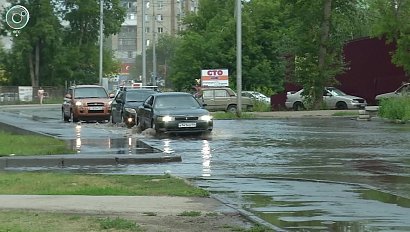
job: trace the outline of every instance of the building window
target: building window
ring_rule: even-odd
[[[157,32],[159,33],[163,33],[163,27],[158,27]]]
[[[127,18],[131,20],[135,20],[135,13],[129,13],[128,15],[127,13]]]
[[[128,58],[133,58],[133,52],[132,51],[128,51]]]
[[[159,21],[163,21],[164,19],[163,15],[161,14],[157,14],[156,20]]]
[[[150,27],[145,27],[145,31],[146,33],[150,33]]]
[[[158,4],[158,8],[156,9],[160,10],[163,10],[164,6],[164,5],[163,1],[158,1],[157,4]]]

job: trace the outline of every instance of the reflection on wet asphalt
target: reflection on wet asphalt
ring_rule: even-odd
[[[182,157],[182,162],[178,163],[149,164],[95,169],[89,169],[90,172],[132,174],[158,174],[169,173],[191,179],[198,185],[211,191],[214,195],[251,212],[268,222],[289,231],[410,231],[410,142],[410,124],[390,124],[378,119],[370,121],[358,121],[346,118],[302,118],[304,119],[246,120],[215,120],[214,131],[210,137],[178,136],[153,137],[148,134],[137,134],[133,130],[106,124],[82,124],[81,141],[70,137],[71,146],[78,148],[80,152],[94,152],[104,154],[109,152],[138,153],[138,149],[146,143],[155,150],[171,155],[176,153]],[[47,132],[59,135],[67,139],[62,131],[74,130],[70,133],[77,133],[74,125],[60,123],[48,125]]]
[[[216,121],[212,137],[207,139],[191,137],[140,138],[145,142],[162,150],[167,149],[182,156],[183,163],[154,165],[130,166],[125,169],[112,171],[122,173],[162,173],[167,172],[193,179],[200,186],[207,189],[217,196],[251,212],[269,222],[284,229],[291,231],[410,231],[410,224],[408,220],[410,213],[410,143],[410,125],[399,125],[386,123],[379,120],[364,122],[344,118],[336,119],[325,119]]]

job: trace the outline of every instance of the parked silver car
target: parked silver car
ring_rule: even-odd
[[[325,87],[323,94],[323,101],[329,109],[353,109],[366,108],[367,104],[366,100],[360,97],[354,96],[349,95],[334,87]],[[300,110],[305,109],[304,100],[304,96],[302,96],[303,89],[296,92],[287,92],[287,99],[285,103],[286,108],[296,110]]]
[[[380,94],[375,97],[376,102],[378,103],[383,99],[397,97],[406,96],[410,96],[410,83],[403,83],[398,89],[393,92],[386,93]]]
[[[242,96],[251,98],[252,99],[269,104],[270,104],[271,101],[270,98],[263,94],[259,92],[255,91],[242,91]]]

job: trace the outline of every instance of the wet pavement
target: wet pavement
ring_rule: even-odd
[[[169,173],[190,179],[200,186],[209,190],[217,197],[239,208],[243,208],[270,223],[288,231],[410,231],[410,142],[410,124],[392,124],[379,119],[368,121],[358,121],[349,117],[332,118],[307,118],[248,120],[216,120],[212,136],[203,138],[194,136],[174,137],[154,137],[147,134],[137,134],[133,130],[106,124],[84,124],[81,136],[95,143],[82,142],[79,151],[101,152],[107,148],[106,143],[101,143],[107,136],[117,142],[116,151],[133,152],[133,145],[140,141],[169,155],[177,154],[182,157],[182,162],[104,167],[91,167],[88,172],[132,174],[156,174]],[[43,121],[42,130],[56,134],[61,137],[75,142],[74,130],[75,125],[63,122],[57,116]]]

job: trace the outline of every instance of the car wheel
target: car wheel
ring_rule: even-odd
[[[159,131],[153,119],[151,122],[151,128],[154,129],[157,134],[159,133]]]
[[[69,122],[70,118],[66,116],[63,109],[62,110],[62,117],[64,122]]]
[[[303,103],[301,102],[295,102],[293,105],[293,110],[296,111],[304,110],[305,109]]]
[[[70,115],[71,113],[71,121],[75,123],[79,121],[77,117],[75,117],[74,113],[71,111]]]
[[[237,106],[235,105],[229,105],[227,109],[227,112],[234,113],[234,115],[237,111]]]
[[[145,130],[145,126],[144,126],[141,121],[137,116],[136,120],[136,124],[138,128],[140,128],[141,131],[144,131]]]
[[[347,104],[344,102],[338,102],[336,105],[336,109],[341,110],[343,110],[348,109]]]

